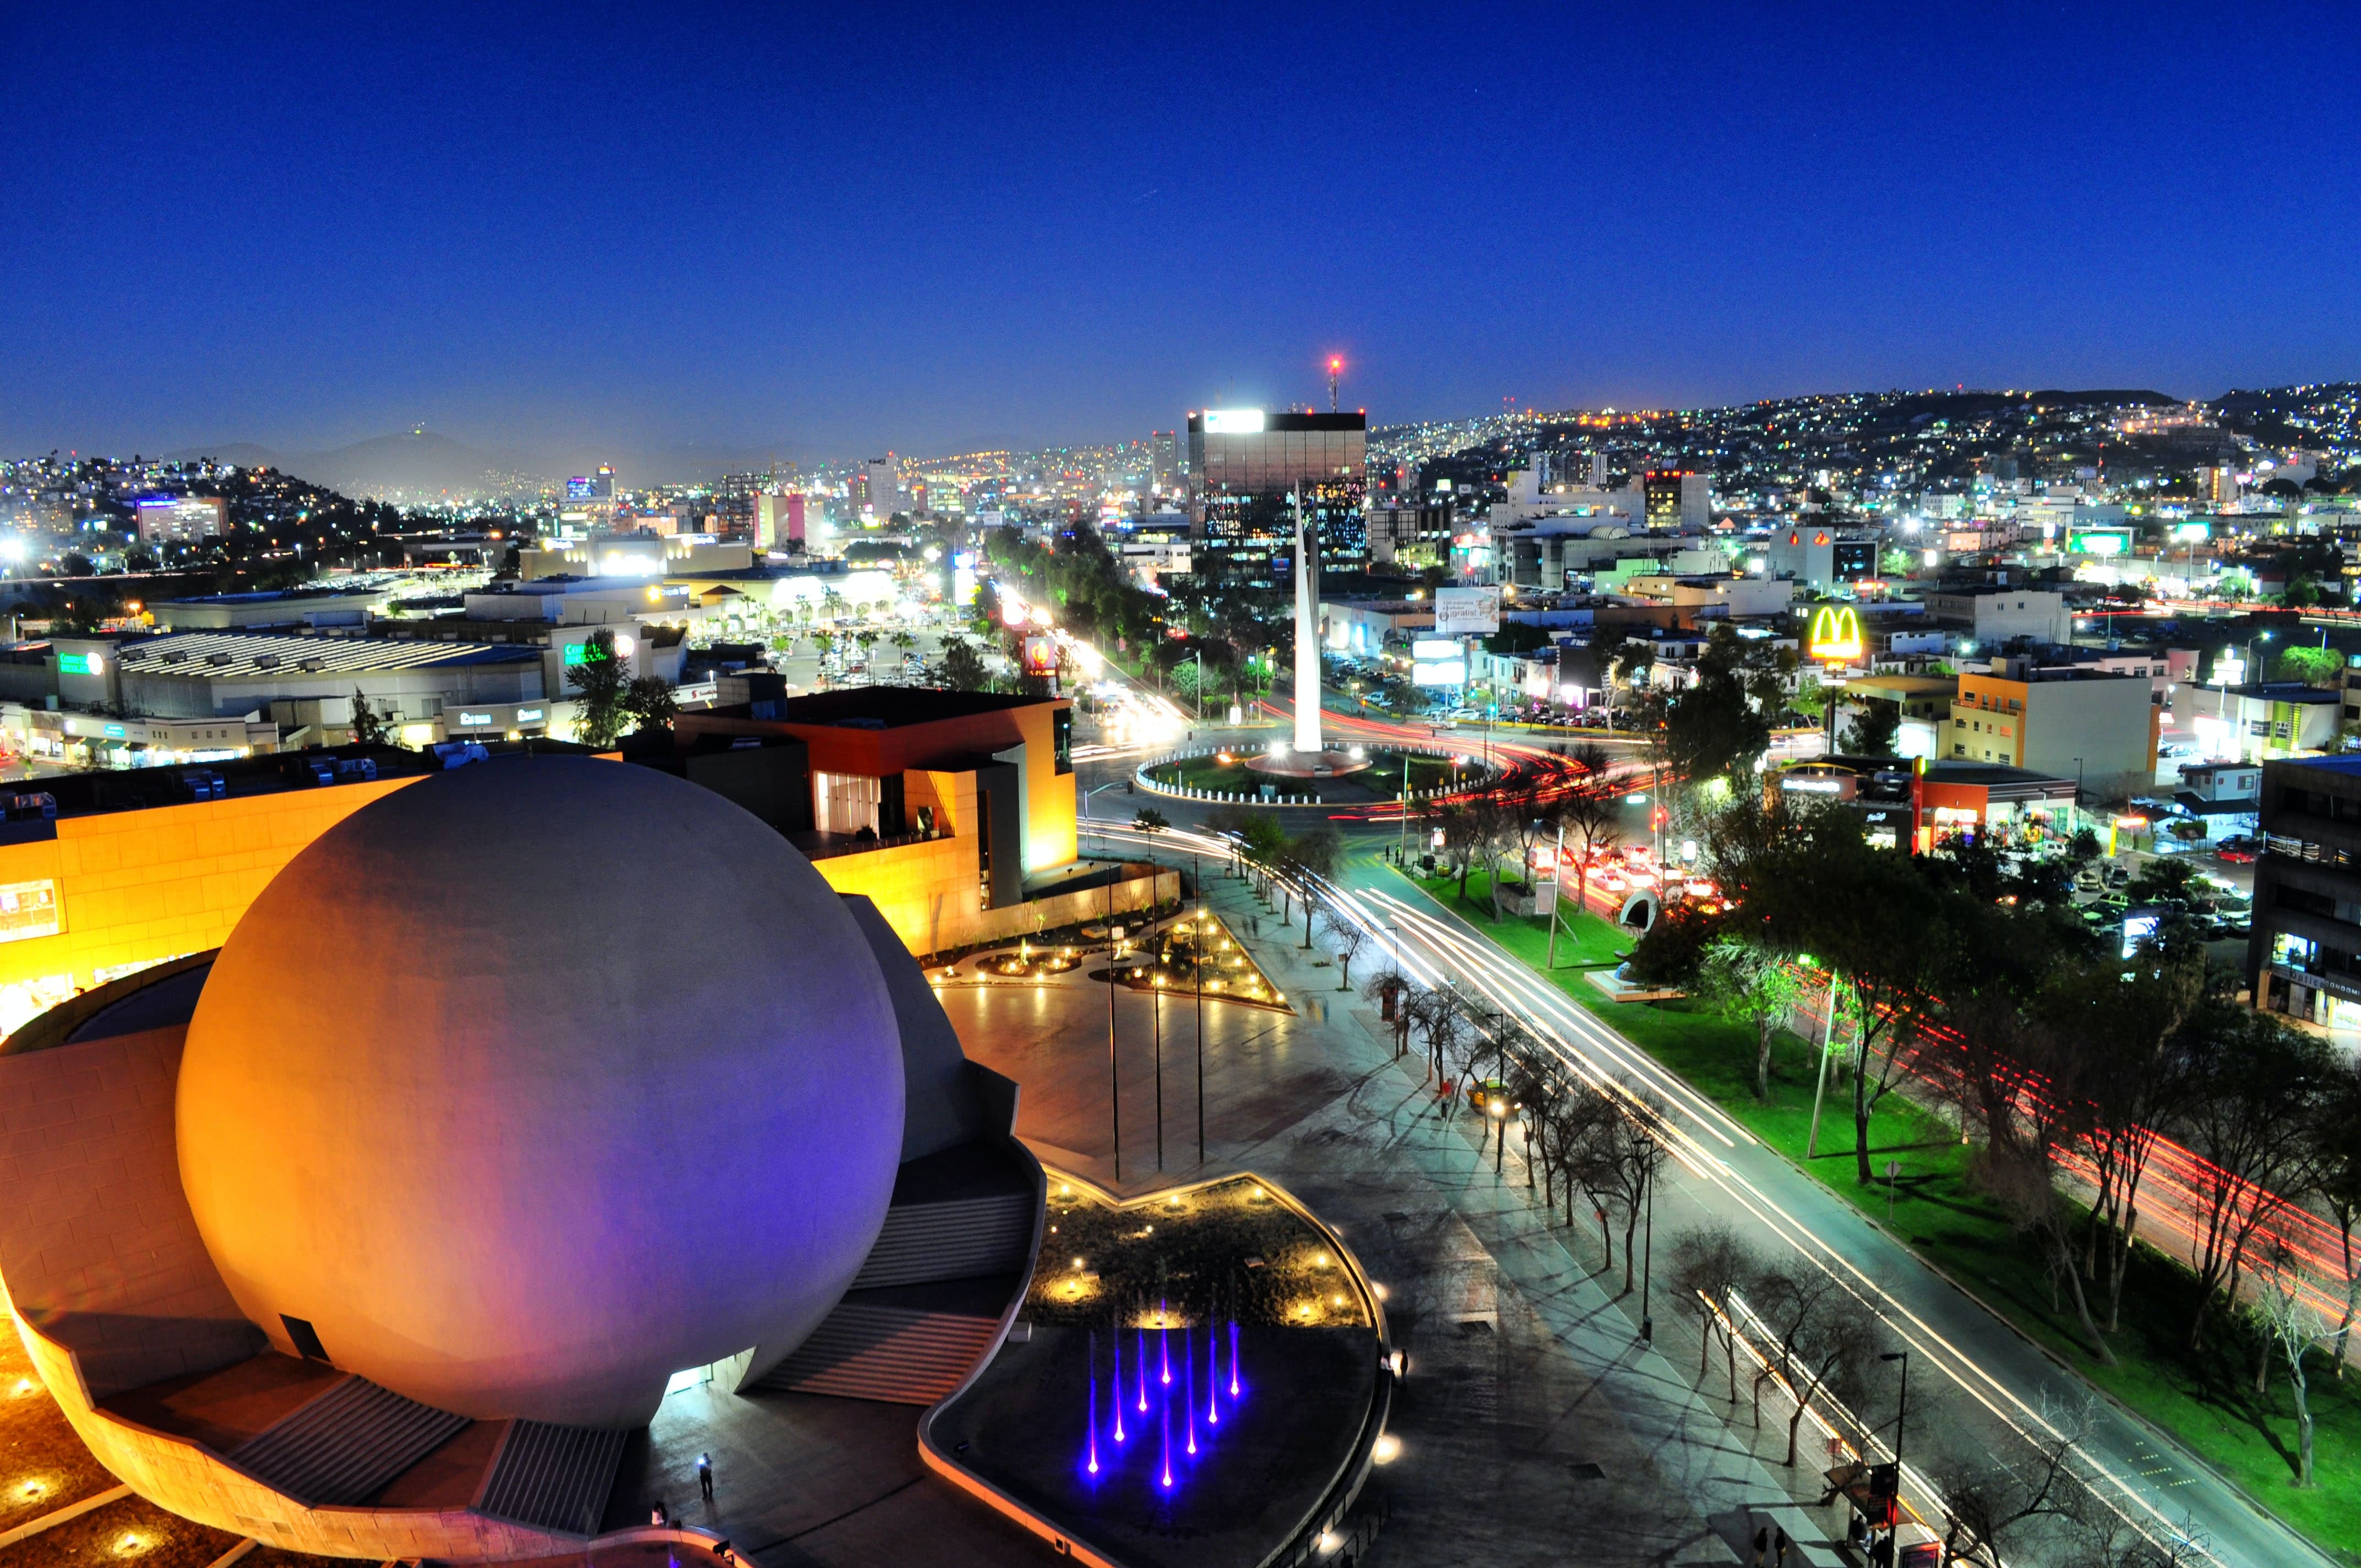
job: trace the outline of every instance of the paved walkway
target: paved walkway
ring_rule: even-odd
[[[1149,1002],[1126,992],[1116,994],[1126,1193],[1231,1168],[1253,1168],[1289,1187],[1334,1225],[1389,1293],[1389,1319],[1411,1365],[1392,1428],[1403,1449],[1372,1483],[1392,1494],[1395,1514],[1369,1560],[1405,1563],[1728,1564],[1757,1519],[1777,1519],[1802,1541],[1822,1541],[1839,1516],[1796,1507],[1787,1480],[1764,1464],[1664,1355],[1639,1343],[1635,1305],[1610,1299],[1620,1274],[1601,1282],[1525,1193],[1521,1168],[1499,1179],[1462,1124],[1439,1122],[1414,1058],[1397,1063],[1375,1014],[1300,947],[1302,930],[1265,916],[1253,954],[1302,1011],[1295,1017],[1207,1003],[1207,1167],[1194,1163],[1193,1013],[1185,1013],[1185,1097],[1166,1089],[1167,1170],[1155,1172]],[[941,993],[972,1055],[1024,1084],[1018,1128],[1037,1147],[1095,1179],[1111,1179],[1114,1146],[1107,1118],[1105,988],[1081,982],[1009,992],[952,986]],[[1243,883],[1212,881],[1210,903],[1241,934],[1258,909]],[[1695,1355],[1660,1301],[1657,1330],[1676,1354]],[[1822,1548],[1805,1562],[1839,1561]]]

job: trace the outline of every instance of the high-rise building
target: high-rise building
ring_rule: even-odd
[[[2236,473],[2233,466],[2202,466],[2196,471],[2200,500],[2215,509],[2234,506],[2240,499],[2240,487]]]
[[[1160,491],[1170,492],[1178,488],[1180,482],[1178,445],[1175,433],[1158,431],[1151,433],[1151,476],[1154,486]]]
[[[884,456],[868,459],[863,475],[864,500],[874,519],[881,523],[886,521],[895,510],[900,510],[898,463],[895,455],[889,451]]]
[[[1187,432],[1191,525],[1212,553],[1231,557],[1253,580],[1280,582],[1272,561],[1292,552],[1293,508],[1298,496],[1316,526],[1323,564],[1359,564],[1367,554],[1365,525],[1367,419],[1365,413],[1268,412],[1250,410],[1208,410],[1189,415]]]

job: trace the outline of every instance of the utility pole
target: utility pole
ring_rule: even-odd
[[[1640,1333],[1643,1343],[1653,1343],[1653,1319],[1650,1308],[1652,1286],[1653,1242],[1653,1196],[1655,1175],[1652,1168],[1645,1179],[1645,1208],[1642,1278],[1642,1320]]]
[[[1882,1354],[1880,1360],[1889,1363],[1899,1361],[1901,1365],[1900,1376],[1899,1404],[1894,1441],[1893,1445],[1897,1474],[1901,1466],[1906,1426],[1907,1398],[1907,1377],[1910,1352],[1905,1351]]]
[[[1151,974],[1151,1005],[1154,1023],[1154,1071],[1158,1168],[1160,1173],[1165,1168],[1163,1144],[1163,1121],[1161,1090],[1161,1002],[1164,977],[1159,973]],[[1156,964],[1157,956],[1152,942],[1148,954],[1151,969]]]

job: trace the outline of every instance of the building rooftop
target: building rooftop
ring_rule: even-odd
[[[486,643],[427,641],[366,637],[328,638],[243,631],[176,633],[122,642],[115,651],[119,667],[125,674],[159,674],[222,678],[315,673],[360,673],[476,664],[538,662],[538,650]]]
[[[778,718],[785,723],[824,726],[868,723],[868,727],[892,729],[1048,704],[1060,699],[1008,695],[957,692],[921,687],[875,686],[813,694],[789,698],[782,704]]]
[[[2275,760],[2271,765],[2334,773],[2344,776],[2361,777],[2361,756],[2348,755],[2343,756]]]
[[[157,601],[151,608],[159,609],[167,605],[237,607],[357,598],[382,598],[384,590],[353,586],[344,586],[223,593],[179,598]]]

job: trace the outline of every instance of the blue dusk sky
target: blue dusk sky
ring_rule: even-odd
[[[2137,4],[1352,5],[1293,4],[940,7],[294,4],[150,6],[0,3],[0,181],[13,217],[0,252],[0,452],[160,449],[236,440],[302,451],[421,424],[489,450],[702,443],[825,456],[1135,438],[1206,404],[1324,400],[1324,356],[1346,356],[1345,400],[1381,422],[1537,406],[1686,406],[1894,385],[2149,387],[2181,395],[2361,374],[2361,145],[2345,95],[2361,54],[2361,5]]]

